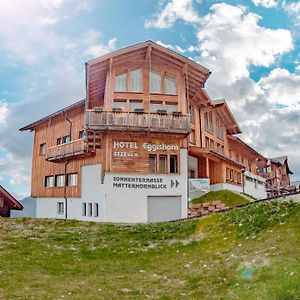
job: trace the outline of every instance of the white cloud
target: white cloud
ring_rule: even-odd
[[[300,103],[300,75],[292,74],[288,70],[280,68],[275,68],[277,69],[273,69],[267,77],[261,78],[258,84],[265,92],[265,99],[271,103],[279,104],[287,106],[295,105]]]
[[[291,33],[287,30],[280,29],[274,30],[257,25],[261,17],[256,14],[248,13],[244,7],[236,6],[232,6],[224,3],[216,4],[211,7],[211,13],[205,16],[197,36],[199,40],[201,55],[199,60],[213,71],[211,80],[228,85],[244,77],[248,77],[250,65],[267,67],[273,64],[277,58],[291,50],[293,46]]]
[[[257,6],[261,6],[267,8],[276,7],[278,3],[277,2],[276,0],[252,0],[255,5]]]
[[[282,5],[283,7],[288,13],[293,14],[299,14],[300,12],[300,3],[299,1],[295,2],[291,2],[287,3],[285,0]]]
[[[177,20],[181,20],[190,23],[199,23],[200,19],[192,5],[192,0],[171,0],[162,10],[160,13],[156,14],[153,19],[146,20],[145,25],[146,28],[150,28],[150,27],[163,29],[164,28],[168,28],[172,27]]]
[[[5,124],[7,120],[9,110],[8,112],[8,106],[6,102],[4,101],[0,101],[0,124]]]

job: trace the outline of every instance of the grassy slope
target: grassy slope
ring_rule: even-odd
[[[300,297],[300,250],[300,227],[299,223],[300,205],[273,202],[254,204],[248,207],[210,216],[197,220],[147,225],[136,225],[131,227],[69,221],[27,219],[23,220],[0,220],[0,299],[121,299],[126,298],[143,299],[147,298],[162,299],[296,299]]]
[[[223,190],[221,191],[215,191],[209,192],[199,198],[194,199],[190,202],[193,204],[209,202],[217,200],[221,201],[229,207],[232,207],[250,202],[249,200],[248,200],[244,197],[238,194],[232,192],[228,190]]]

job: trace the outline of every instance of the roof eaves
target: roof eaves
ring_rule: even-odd
[[[85,103],[85,99],[83,99],[79,101],[70,105],[55,112],[34,122],[23,127],[18,130],[22,131],[31,130],[31,132],[34,128],[34,127],[51,118],[58,115],[63,113],[71,109],[81,105]]]

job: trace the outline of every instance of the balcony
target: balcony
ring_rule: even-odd
[[[84,139],[80,139],[72,141],[69,143],[61,144],[59,145],[47,148],[46,155],[46,160],[51,161],[57,161],[65,159],[71,157],[83,155],[90,153],[90,152]]]
[[[173,133],[189,135],[190,131],[190,117],[187,115],[176,114],[156,113],[132,112],[122,112],[102,111],[86,110],[86,129],[105,131],[109,130],[116,131],[122,131],[126,130],[131,131],[146,132]]]

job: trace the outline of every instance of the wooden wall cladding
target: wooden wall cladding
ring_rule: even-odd
[[[40,145],[46,143],[47,147],[55,146],[58,138],[68,135],[70,131],[70,122],[66,120],[66,116],[72,123],[71,136],[72,140],[78,139],[79,133],[83,128],[84,106],[68,111],[67,115],[62,115],[54,117],[53,119],[38,126],[35,130],[32,165],[32,176],[31,193],[33,197],[64,197],[64,187],[54,187],[48,188],[44,187],[45,176],[64,174],[66,161],[56,162],[47,162],[44,156],[40,154]],[[66,187],[66,193],[67,197],[80,197],[81,193],[81,167],[87,165],[101,163],[103,156],[102,149],[97,150],[95,155],[91,156],[86,156],[75,158],[70,158],[70,162],[67,166],[67,173],[78,173],[78,183],[76,187]]]
[[[162,136],[156,137],[148,135],[138,136],[140,135],[122,135],[122,137],[116,135],[112,135],[109,153],[111,160],[110,168],[111,172],[143,173],[149,173],[149,154],[153,154],[160,155],[158,154],[169,155],[178,155],[178,163],[180,156],[181,139],[171,138],[167,136]],[[171,148],[168,150],[161,150],[157,149],[155,152],[155,147],[160,145],[162,147],[163,143],[166,148]]]

